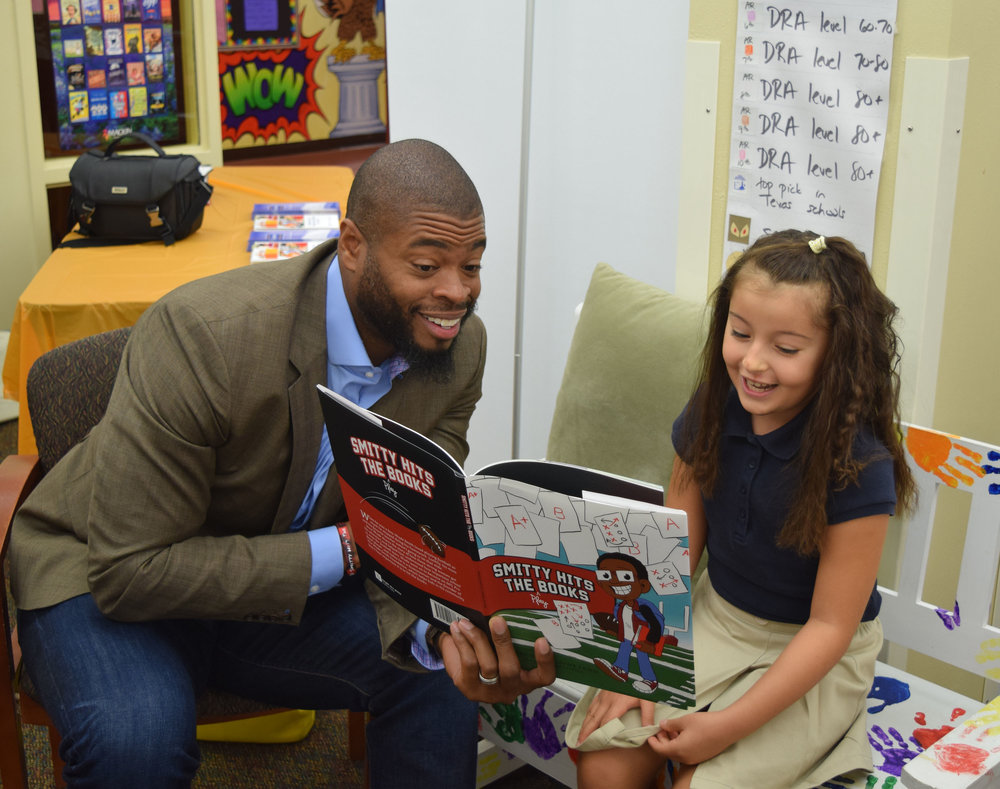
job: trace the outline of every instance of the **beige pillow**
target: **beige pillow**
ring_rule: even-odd
[[[690,397],[705,332],[705,307],[677,297],[668,292],[628,276],[601,262],[595,268],[575,330],[557,400],[547,448],[547,457],[667,486],[674,455],[670,434],[672,423]]]

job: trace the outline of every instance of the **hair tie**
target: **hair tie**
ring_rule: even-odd
[[[825,237],[821,235],[809,241],[808,240],[808,245],[815,254],[818,254],[827,249]]]

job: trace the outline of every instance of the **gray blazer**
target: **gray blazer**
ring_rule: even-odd
[[[183,285],[151,306],[138,321],[127,344],[107,412],[101,422],[47,474],[19,512],[12,529],[11,574],[16,604],[25,610],[45,607],[89,591],[107,616],[121,620],[201,618],[297,623],[307,600],[312,558],[306,533],[287,531],[312,479],[323,424],[315,385],[326,381],[325,275],[337,242],[331,242],[295,259],[245,267]],[[473,315],[454,342],[455,374],[448,384],[433,383],[405,373],[372,409],[428,435],[461,461],[467,456],[466,430],[480,394],[485,356],[485,329]],[[384,655],[397,659],[392,647],[414,617],[369,587],[378,612]],[[344,518],[343,503],[333,468],[307,528],[325,526]]]

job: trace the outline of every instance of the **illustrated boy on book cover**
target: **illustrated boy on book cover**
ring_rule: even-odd
[[[641,678],[633,683],[634,689],[646,693],[654,691],[658,683],[649,655],[661,655],[667,638],[676,646],[677,637],[664,635],[664,616],[652,603],[641,598],[651,587],[646,568],[638,559],[623,553],[602,554],[597,563],[597,583],[604,591],[616,600],[613,613],[599,612],[594,614],[595,620],[601,628],[622,642],[617,657],[613,663],[604,658],[594,658],[595,665],[609,676],[622,682],[628,682],[631,654],[635,651]]]

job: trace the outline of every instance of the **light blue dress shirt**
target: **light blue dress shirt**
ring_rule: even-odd
[[[372,365],[356,326],[344,293],[338,259],[335,255],[328,269],[326,308],[327,364],[327,387],[366,409],[390,391],[393,380],[408,369],[408,363],[398,355],[392,356],[380,365]],[[312,559],[310,595],[329,590],[341,582],[344,575],[344,563],[341,539],[336,525],[309,530]],[[307,523],[327,478],[333,459],[328,433],[324,427],[313,480],[291,525],[291,530],[300,530]],[[428,624],[420,619],[411,628],[411,649],[417,660],[427,668],[435,669],[443,667],[442,661],[429,650],[426,639]]]
[[[379,366],[372,365],[356,327],[344,293],[337,256],[328,268],[326,312],[327,360],[327,387],[366,409],[390,391],[393,379],[406,370],[408,365],[400,356],[392,356]],[[344,573],[342,546],[336,526],[332,525],[308,531],[313,556],[310,595],[328,590],[342,581]],[[292,530],[302,529],[308,521],[328,475],[333,459],[328,434],[324,427],[314,478],[291,525]]]

